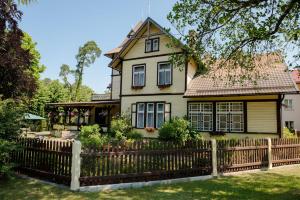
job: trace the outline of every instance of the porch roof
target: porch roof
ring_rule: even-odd
[[[232,69],[229,73],[221,68],[216,68],[216,70],[212,70],[211,74],[205,75],[200,75],[194,78],[191,81],[183,97],[197,97],[220,96],[231,96],[250,95],[273,94],[288,94],[299,93],[295,83],[294,83],[286,65],[282,62],[280,56],[273,54],[259,56],[255,62],[256,66],[254,71],[258,72],[263,76],[257,78],[255,82],[251,81],[252,80],[241,82],[233,82],[226,76],[229,74],[239,77],[241,72],[241,68]],[[214,69],[214,66],[211,68]]]
[[[100,105],[116,105],[120,104],[120,100],[101,100],[103,101],[98,101],[82,102],[71,102],[55,103],[48,103],[47,105],[51,107],[88,107]]]

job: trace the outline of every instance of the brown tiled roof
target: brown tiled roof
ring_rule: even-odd
[[[255,73],[260,75],[254,80],[238,81],[233,83],[229,78],[228,73],[235,76],[243,71],[241,68],[235,68],[228,72],[223,68],[219,68],[215,70],[211,70],[210,74],[204,75],[200,75],[196,77],[190,82],[184,95],[186,97],[196,97],[219,96],[228,96],[247,95],[270,94],[298,93],[298,91],[291,77],[287,68],[283,62],[279,62],[278,56],[273,55],[269,56],[264,55],[255,61]],[[213,69],[215,67],[210,67]]]

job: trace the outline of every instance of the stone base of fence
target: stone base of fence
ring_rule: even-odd
[[[206,175],[204,176],[190,177],[173,179],[163,180],[152,181],[144,182],[135,182],[129,183],[111,184],[104,185],[88,186],[84,186],[79,188],[79,191],[84,192],[96,192],[108,190],[128,189],[133,188],[139,188],[147,186],[161,185],[168,184],[172,184],[186,182],[196,181],[212,179],[214,177],[211,175]]]

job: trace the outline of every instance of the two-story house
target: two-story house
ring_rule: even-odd
[[[233,85],[227,84],[229,80],[216,80],[210,76],[197,75],[197,63],[192,60],[187,61],[183,66],[173,66],[169,60],[171,55],[185,53],[180,46],[172,45],[171,35],[152,19],[148,18],[143,22],[139,22],[128,34],[125,40],[117,47],[104,55],[112,59],[108,66],[112,69],[111,79],[111,96],[106,100],[94,102],[93,107],[89,107],[92,115],[91,120],[97,116],[96,109],[104,106],[108,107],[110,103],[114,104],[113,109],[119,108],[119,112],[126,112],[130,114],[132,126],[146,137],[157,137],[159,129],[164,122],[176,116],[181,117],[186,116],[191,121],[192,127],[208,137],[210,132],[224,132],[229,137],[278,137],[282,134],[281,115],[281,105],[284,94],[299,92],[289,74],[285,71],[286,67],[275,55],[263,56],[259,60],[261,66],[272,66],[272,71],[265,67],[260,68],[264,73],[268,73],[267,78],[259,79],[256,83],[250,82],[242,84],[237,83]],[[155,128],[155,132],[148,132],[148,127]],[[52,106],[62,106],[62,104],[52,104]],[[88,106],[92,104],[87,101]]]

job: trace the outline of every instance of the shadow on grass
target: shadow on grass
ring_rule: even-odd
[[[5,183],[0,183],[0,199],[5,200],[15,200],[22,199],[26,200],[43,199],[110,199],[116,200],[118,199],[130,200],[153,199],[201,199],[205,200],[212,199],[228,199],[232,200],[237,199],[247,199],[251,200],[268,199],[276,200],[295,199],[300,199],[300,176],[284,175],[276,173],[260,173],[241,176],[227,177],[204,181],[200,181],[176,184],[143,188],[92,193],[85,193],[73,192],[50,185],[40,183],[37,181],[14,178]]]

